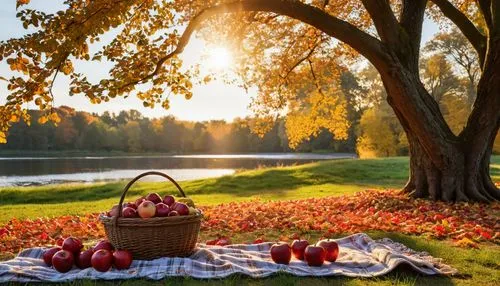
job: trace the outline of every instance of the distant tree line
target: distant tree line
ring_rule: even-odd
[[[288,146],[283,119],[277,120],[271,131],[265,134],[262,138],[251,132],[253,118],[238,118],[230,122],[219,120],[200,122],[183,121],[170,116],[152,119],[145,117],[137,110],[122,111],[117,114],[105,112],[101,115],[93,114],[83,111],[77,111],[65,105],[56,109],[61,121],[57,127],[52,123],[40,124],[37,119],[42,115],[39,111],[31,110],[32,122],[30,127],[23,122],[14,124],[8,136],[7,144],[0,145],[0,150],[78,150],[101,151],[148,152],[181,153],[240,153],[263,152],[287,152],[292,151]],[[315,138],[301,144],[295,151],[308,152],[318,150],[326,150],[342,152],[355,152],[354,144],[349,145],[348,141],[337,141],[326,131]]]

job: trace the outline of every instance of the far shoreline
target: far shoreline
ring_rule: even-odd
[[[316,150],[309,152],[302,151],[300,152],[258,152],[218,153],[195,153],[188,152],[184,153],[178,152],[136,152],[108,151],[70,150],[0,150],[0,158],[13,158],[26,157],[41,158],[45,157],[50,158],[56,158],[63,157],[67,158],[78,157],[161,157],[184,156],[190,156],[194,157],[199,156],[213,156],[215,157],[227,155],[232,155],[234,156],[239,155],[243,156],[260,155],[298,155],[302,154],[319,155],[336,155],[348,157],[356,160],[359,156],[355,153],[345,152],[336,152],[333,150]]]

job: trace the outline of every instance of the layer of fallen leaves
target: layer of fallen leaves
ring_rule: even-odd
[[[441,239],[452,239],[458,246],[477,247],[477,243],[486,242],[500,243],[500,203],[485,204],[467,203],[450,204],[419,199],[411,199],[407,195],[388,190],[389,191],[366,191],[350,196],[315,198],[302,200],[263,202],[258,200],[207,207],[201,207],[205,216],[202,226],[202,231],[222,233],[226,235],[238,233],[267,230],[281,231],[285,233],[301,234],[319,231],[325,237],[374,230],[429,236]],[[0,253],[15,253],[24,248],[55,244],[63,238],[71,235],[83,239],[92,240],[105,237],[105,233],[96,213],[83,216],[68,216],[22,220],[13,219],[0,227]]]
[[[222,233],[227,232],[243,232],[270,229],[286,231],[293,230],[299,233],[316,232],[322,232],[324,237],[328,237],[371,230],[376,230],[428,236],[441,239],[450,238],[459,246],[471,246],[475,247],[477,242],[488,242],[500,243],[500,203],[485,204],[469,203],[463,203],[451,204],[411,198],[396,191],[365,191],[352,196],[332,197],[291,201],[279,201],[263,203],[258,201],[225,204],[219,206],[204,208],[205,220],[201,230],[218,230]]]
[[[4,256],[15,253],[22,249],[37,246],[44,246],[62,244],[62,240],[67,237],[72,236],[84,239],[91,240],[105,237],[104,229],[102,225],[98,220],[98,214],[88,214],[83,216],[64,216],[53,218],[42,218],[21,220],[13,219],[6,224],[0,227],[0,252]]]

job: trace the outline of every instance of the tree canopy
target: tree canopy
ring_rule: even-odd
[[[373,49],[381,48],[370,15],[370,0],[363,4],[359,1],[220,1],[82,0],[66,0],[67,10],[49,14],[29,8],[29,0],[18,0],[18,16],[24,27],[37,31],[20,38],[0,43],[0,58],[6,61],[14,72],[12,77],[7,79],[9,94],[5,105],[0,107],[2,139],[11,123],[22,118],[29,123],[29,115],[23,107],[26,102],[34,102],[45,114],[39,122],[51,120],[57,123],[60,119],[53,110],[54,95],[51,90],[57,76],[70,77],[70,95],[84,95],[93,103],[108,101],[115,97],[135,95],[143,101],[144,106],[169,108],[169,94],[185,96],[188,100],[192,95],[191,88],[198,74],[196,68],[182,68],[182,61],[178,58],[195,30],[207,41],[222,41],[234,51],[238,60],[235,68],[243,86],[259,86],[259,95],[253,106],[265,123],[271,113],[286,109],[291,113],[289,124],[298,128],[305,119],[308,123],[290,134],[293,142],[318,132],[318,126],[334,130],[339,138],[345,138],[346,127],[345,114],[337,108],[330,113],[303,112],[304,110],[329,109],[337,99],[316,100],[314,104],[304,95],[322,93],[329,95],[335,94],[334,86],[340,72],[359,58],[359,52],[369,59]],[[108,78],[93,82],[77,68],[80,61],[105,61],[114,63]],[[97,45],[103,35],[112,30],[118,32],[112,41]],[[396,13],[403,13],[401,3],[394,1],[391,7]],[[460,8],[467,13],[474,13],[471,4],[461,3]],[[335,128],[327,119],[336,119]],[[384,21],[394,21],[393,15]]]

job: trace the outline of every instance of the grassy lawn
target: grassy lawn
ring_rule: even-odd
[[[250,200],[258,197],[264,200],[281,200],[349,194],[369,188],[397,188],[403,185],[408,175],[408,158],[392,158],[381,160],[338,160],[291,167],[285,167],[242,172],[232,176],[210,179],[182,182],[181,185],[188,195],[201,205],[210,205],[234,201]],[[20,188],[16,187],[8,188],[0,188],[0,223],[5,222],[14,217],[21,218],[30,218],[44,216],[55,216],[67,214],[79,214],[91,212],[97,212],[109,209],[112,204],[117,204],[126,181],[112,183],[84,184],[70,184]],[[170,183],[139,183],[129,191],[129,197],[133,199],[140,195],[148,193],[152,191],[162,193],[170,192],[174,194],[177,192]]]
[[[286,200],[316,197],[346,195],[367,189],[399,188],[403,186],[408,176],[408,158],[404,157],[397,158],[362,160],[337,160],[290,167],[273,168],[242,172],[232,176],[210,179],[182,182],[181,185],[188,195],[201,205],[212,205],[222,203],[250,200],[257,198],[264,200]],[[126,182],[88,184],[68,184],[18,188],[20,187],[0,188],[0,223],[5,222],[14,217],[21,218],[31,218],[45,216],[58,216],[68,214],[73,214],[77,215],[92,212],[98,212],[109,209],[112,205],[118,203],[121,193]],[[176,189],[169,183],[138,183],[129,192],[129,196],[132,200],[140,195],[144,195],[150,192],[169,193],[176,194]],[[492,160],[491,171],[492,176],[495,181],[500,181],[500,156],[494,156]]]
[[[314,197],[348,195],[364,189],[399,188],[404,184],[408,175],[408,158],[389,158],[370,160],[340,160],[316,163],[299,166],[265,169],[241,172],[233,176],[185,182],[181,183],[188,195],[201,205],[212,205],[226,202],[251,200],[257,198],[264,200],[284,200]],[[284,274],[280,274],[269,278],[256,280],[236,275],[223,280],[198,280],[187,278],[176,278],[159,281],[136,280],[119,282],[123,285],[138,285],[142,284],[165,285],[396,285],[500,285],[500,246],[493,244],[481,244],[479,249],[456,248],[451,242],[395,233],[368,232],[374,238],[389,237],[416,250],[426,251],[436,257],[441,257],[446,262],[459,270],[460,275],[453,277],[428,277],[419,275],[408,269],[403,267],[386,276],[372,279],[355,279],[338,277],[324,278],[299,278]],[[20,188],[0,188],[0,225],[14,217],[21,218],[28,218],[97,212],[108,209],[113,204],[117,203],[125,182],[86,185],[66,185]],[[175,193],[174,189],[167,183],[140,183],[130,191],[130,199],[153,191],[163,194],[167,192]],[[234,242],[250,241],[262,235],[269,239],[276,239],[284,233],[262,232],[231,234]],[[491,174],[495,181],[500,181],[500,156],[492,157]],[[73,285],[95,285],[95,281],[76,281]],[[308,234],[310,240],[316,240],[321,234],[313,232]],[[98,285],[113,284],[99,281]],[[202,240],[209,237],[201,233]]]

